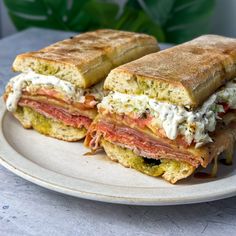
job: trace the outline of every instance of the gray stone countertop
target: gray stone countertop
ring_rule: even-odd
[[[34,235],[66,235],[70,236],[79,235],[137,235],[147,236],[156,235],[211,235],[236,235],[236,197],[213,202],[199,204],[172,206],[153,207],[133,206],[109,204],[74,198],[45,189],[29,182],[13,174],[4,168],[0,166],[0,235],[5,236]],[[11,65],[14,58],[17,54],[31,50],[35,50],[54,42],[71,36],[73,33],[55,31],[38,29],[30,29],[0,40],[0,93],[2,93],[6,83],[13,74],[11,71]]]

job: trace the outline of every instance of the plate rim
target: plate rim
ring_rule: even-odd
[[[188,195],[181,197],[175,197],[174,195],[166,197],[153,197],[146,197],[137,193],[135,196],[122,196],[116,195],[116,192],[126,187],[124,186],[110,186],[103,183],[89,183],[83,180],[76,180],[75,182],[80,184],[79,188],[72,188],[66,185],[66,181],[73,181],[74,178],[57,173],[43,167],[29,160],[14,149],[8,142],[4,135],[3,125],[4,119],[7,113],[2,96],[0,99],[0,164],[13,173],[35,184],[53,191],[80,198],[104,202],[121,204],[134,205],[174,205],[198,203],[217,200],[229,197],[236,195],[236,185],[231,185],[226,188],[220,190],[215,187],[213,192],[208,192],[204,191],[204,195],[200,194],[188,196]],[[214,181],[201,184],[200,190],[203,185],[212,186],[216,185],[225,186],[224,184],[227,179],[231,183],[236,183],[236,174],[231,176],[218,180],[218,184]],[[111,194],[103,193],[103,188],[99,191],[87,191],[83,181],[91,187],[97,189],[102,186],[105,187],[105,190],[115,191],[115,194]],[[198,185],[191,185],[193,186],[186,185],[185,188],[188,188],[188,193],[191,189],[195,190]],[[47,176],[53,177],[50,181],[44,178],[46,176],[39,175],[40,171]],[[38,170],[33,175],[31,172],[31,168]],[[170,191],[179,191],[179,188],[174,188]],[[145,188],[146,191],[151,193],[152,188],[147,189]],[[163,188],[164,192],[172,187],[168,188]],[[30,166],[30,170],[27,168],[24,166]],[[142,188],[138,187],[134,192]],[[21,160],[22,164],[19,164],[19,160]],[[128,188],[132,190],[132,187]]]

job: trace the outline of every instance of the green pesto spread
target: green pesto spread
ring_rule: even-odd
[[[23,118],[25,114],[30,120],[32,128],[33,128],[39,132],[46,135],[50,134],[51,130],[52,122],[50,118],[47,118],[40,114],[32,110],[31,108],[27,107],[19,107],[19,105],[16,112],[18,116]]]
[[[194,168],[191,165],[185,162],[167,159],[163,159],[157,160],[151,159],[137,155],[131,150],[127,148],[122,147],[122,148],[110,142],[103,139],[102,138],[101,143],[105,150],[108,155],[110,154],[115,156],[118,161],[122,164],[126,166],[134,169],[148,175],[155,177],[163,175],[166,172],[174,174],[182,173],[183,174],[187,174],[188,170],[190,171]]]

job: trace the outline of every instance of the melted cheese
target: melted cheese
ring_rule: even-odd
[[[116,92],[112,92],[102,100],[98,107],[106,110],[107,112],[128,115],[135,118],[140,117],[145,113],[151,116],[152,118],[151,122],[152,126],[159,128],[159,127],[163,128],[167,137],[172,140],[176,139],[179,134],[183,135],[189,144],[194,141],[197,148],[207,143],[212,141],[209,132],[214,132],[218,118],[220,120],[219,113],[224,111],[223,107],[220,103],[227,103],[231,109],[236,109],[236,78],[226,84],[223,88],[209,97],[201,107],[194,111],[189,111],[184,107],[171,104],[166,102],[162,102],[152,99],[145,95],[129,95]]]

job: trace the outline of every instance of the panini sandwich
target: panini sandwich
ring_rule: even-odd
[[[7,108],[22,124],[26,128],[33,128],[43,134],[67,141],[77,141],[84,137],[89,126],[97,113],[97,103],[101,101],[103,94],[102,88],[104,79],[111,69],[135,59],[139,58],[149,53],[155,52],[159,50],[158,44],[154,37],[142,34],[112,30],[99,30],[92,32],[84,33],[56,43],[38,51],[26,53],[17,56],[13,64],[13,70],[21,73],[9,81],[4,96]]]
[[[214,160],[216,161],[220,153],[225,152],[229,161],[233,153],[233,147],[236,137],[236,39],[229,38],[213,35],[205,35],[183,44],[160,52],[147,55],[142,58],[118,67],[110,72],[105,81],[104,88],[110,92],[98,106],[99,114],[90,127],[84,144],[94,151],[103,147],[109,158],[120,163],[125,166],[133,168],[151,176],[160,176],[172,183],[189,176],[200,166],[205,167]]]

